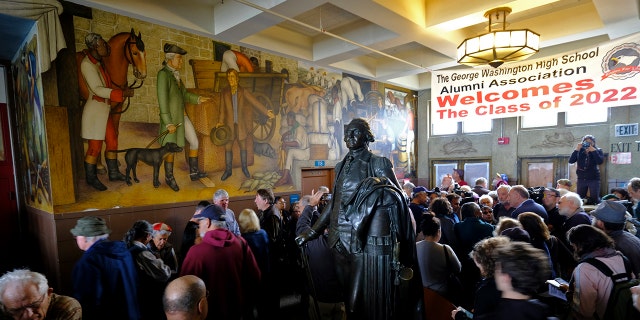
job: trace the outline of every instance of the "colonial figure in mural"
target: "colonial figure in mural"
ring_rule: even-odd
[[[237,142],[240,149],[240,155],[242,170],[245,177],[249,178],[250,174],[247,167],[247,145],[248,139],[253,123],[253,112],[254,110],[272,119],[276,117],[271,110],[267,110],[265,106],[257,100],[253,94],[248,90],[238,85],[238,72],[234,69],[227,69],[227,78],[229,85],[222,90],[221,95],[220,115],[217,127],[227,126],[231,132],[231,137],[224,146],[225,150],[225,170],[221,178],[222,182],[232,175],[233,155],[233,144]]]
[[[127,97],[132,97],[134,93],[133,89],[119,89],[111,87],[112,82],[102,63],[103,58],[110,55],[111,49],[109,45],[99,34],[90,33],[84,38],[88,53],[81,62],[80,67],[82,77],[89,90],[89,96],[84,106],[82,117],[81,137],[88,140],[88,146],[84,161],[86,182],[99,191],[103,191],[108,188],[97,179],[96,168],[97,159],[101,151],[103,140],[106,144],[105,157],[110,181],[125,181],[125,176],[119,171],[115,152],[118,146],[117,131],[112,119],[109,115],[111,110],[110,101],[121,102]]]
[[[287,113],[286,118],[287,126],[288,130],[282,134],[281,143],[281,158],[280,165],[282,172],[282,176],[274,185],[274,187],[292,183],[290,172],[291,171],[294,160],[309,160],[310,156],[309,141],[306,130],[296,119],[296,114],[291,111]]]
[[[185,112],[185,103],[197,104],[208,101],[210,98],[187,92],[186,88],[180,77],[180,70],[183,65],[183,57],[187,52],[175,44],[165,43],[163,49],[165,56],[164,67],[158,72],[157,81],[157,91],[160,114],[160,135],[165,135],[160,138],[161,146],[171,142],[175,143],[180,147],[184,147],[186,139],[189,143],[188,159],[191,181],[196,181],[207,176],[204,172],[198,170],[198,153],[199,143],[194,126]],[[166,156],[164,164],[166,183],[175,191],[180,191],[173,174],[174,160],[174,153],[170,153]]]
[[[309,230],[300,234],[295,241],[300,245],[321,235],[325,228],[329,228],[329,245],[334,252],[336,270],[345,294],[347,310],[350,319],[404,319],[402,313],[413,309],[406,305],[400,305],[410,301],[399,285],[403,281],[413,281],[411,269],[416,264],[415,234],[408,208],[390,161],[386,158],[375,155],[369,151],[369,144],[375,141],[368,123],[359,117],[351,121],[346,128],[344,140],[349,151],[343,160],[337,164],[335,169],[336,175],[332,201],[325,208],[315,225]],[[419,297],[419,292],[411,295]]]

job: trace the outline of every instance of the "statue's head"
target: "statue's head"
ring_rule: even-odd
[[[344,140],[348,148],[352,150],[359,149],[364,147],[368,147],[369,143],[376,141],[368,123],[363,119],[359,118],[355,118],[347,125],[344,136]]]

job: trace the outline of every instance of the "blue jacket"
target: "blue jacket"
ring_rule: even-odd
[[[483,239],[488,238],[493,236],[494,227],[490,224],[485,222],[477,217],[465,217],[463,221],[454,225],[454,232],[458,241],[457,252],[458,256],[466,257],[476,243]]]
[[[73,295],[82,305],[83,319],[125,319],[136,320],[140,318],[137,296],[137,272],[133,259],[124,242],[116,241],[100,240],[92,245],[75,265],[72,275],[73,283]]]
[[[512,212],[511,217],[516,219],[520,213],[527,212],[532,212],[537,214],[542,217],[546,224],[548,220],[548,215],[546,209],[541,205],[537,203],[531,199],[527,199],[522,203]]]

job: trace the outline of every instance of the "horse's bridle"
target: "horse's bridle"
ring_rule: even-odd
[[[134,74],[138,69],[136,64],[133,58],[133,54],[132,52],[131,45],[136,45],[140,50],[139,43],[139,39],[132,33],[128,39],[126,40],[125,45],[123,48],[125,58],[129,64],[133,65],[134,70]],[[139,88],[143,85],[144,81],[145,80],[141,80],[140,84],[136,86],[136,84],[138,80],[138,78],[136,78],[133,83],[128,87],[131,89],[135,89]],[[136,40],[134,41],[132,40],[132,36]]]
[[[139,46],[138,42],[139,40],[132,32],[129,37],[125,42],[123,49],[125,58],[129,64],[133,65],[134,71],[134,75],[137,70],[137,68],[132,52],[131,45],[136,45],[138,48]],[[133,83],[130,85],[120,85],[112,81],[113,85],[123,90],[125,86],[126,86],[130,89],[136,89],[140,88],[143,84],[145,80],[141,80],[137,85],[138,80],[137,76]],[[126,97],[127,102],[126,107],[119,111],[113,111],[113,107],[110,113],[113,114],[121,114],[127,111],[130,105],[130,97]],[[125,102],[122,102],[117,105],[120,106]],[[131,39],[134,37],[135,41]]]

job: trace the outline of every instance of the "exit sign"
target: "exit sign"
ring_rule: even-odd
[[[634,123],[632,124],[619,124],[615,125],[615,135],[616,137],[627,136],[637,136],[638,134],[638,123]]]

